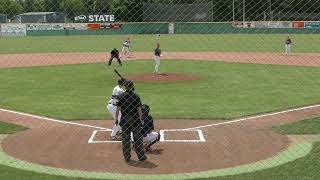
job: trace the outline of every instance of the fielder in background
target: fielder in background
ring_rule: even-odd
[[[110,66],[112,62],[112,61],[115,57],[117,59],[120,66],[122,66],[122,64],[121,60],[119,56],[119,51],[115,48],[110,52],[110,56],[111,56],[108,62],[108,66]]]
[[[159,43],[160,43],[160,31],[158,29],[156,32],[156,42]]]
[[[116,119],[116,114],[117,104],[119,100],[121,93],[122,95],[125,91],[123,88],[124,85],[126,81],[126,80],[122,78],[118,80],[118,85],[114,87],[112,94],[112,96],[108,103],[107,108],[109,112],[112,116],[115,121]],[[114,122],[114,127],[113,125],[112,131],[110,136],[112,140],[115,140],[119,138],[118,136],[120,135],[122,130],[119,124],[121,117],[121,112],[119,112],[119,115],[117,121]]]
[[[157,46],[155,50],[154,49],[154,53],[155,67],[154,72],[156,76],[159,74],[160,65],[160,61],[161,53],[162,53],[160,48],[160,44],[158,43],[157,42]]]
[[[160,140],[160,134],[154,131],[154,126],[153,117],[149,114],[150,110],[150,108],[148,105],[144,104],[143,106],[142,104],[142,118],[144,123],[143,126],[142,131],[144,146],[146,152],[150,152],[152,150],[151,147],[154,144]]]
[[[130,45],[131,43],[130,38],[126,38],[128,39],[124,41],[122,51],[122,58],[125,54],[125,56],[130,57]]]
[[[291,51],[292,41],[289,35],[285,41],[285,54],[287,55],[291,54]]]

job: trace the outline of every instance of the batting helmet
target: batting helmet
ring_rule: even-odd
[[[124,84],[125,88],[126,86],[127,91],[134,91],[135,89],[134,90],[134,85],[133,81],[130,80],[126,80]]]
[[[118,81],[118,85],[123,86],[124,86],[124,85],[126,81],[126,79],[122,78],[121,77]]]

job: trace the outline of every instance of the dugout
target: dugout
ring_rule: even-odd
[[[0,23],[7,23],[7,15],[3,14],[0,14]]]
[[[27,12],[29,13],[25,13],[17,15],[16,20],[17,22],[22,23],[64,23],[66,18],[66,16],[64,13],[56,12]]]

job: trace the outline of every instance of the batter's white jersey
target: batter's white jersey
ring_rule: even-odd
[[[126,92],[118,85],[116,86],[115,86],[113,90],[111,99],[109,100],[109,104],[111,104],[115,105],[119,102],[118,101],[117,97],[123,93]]]
[[[117,99],[119,95],[120,95],[125,92],[119,85],[115,86],[113,90],[111,99],[109,100],[107,108],[114,120],[116,117],[116,112],[117,106],[116,106],[119,100]],[[114,137],[120,130],[121,132],[121,127],[118,125],[114,125],[112,129],[112,131],[111,136]],[[121,117],[121,113],[120,111],[118,118],[118,122],[120,122]]]

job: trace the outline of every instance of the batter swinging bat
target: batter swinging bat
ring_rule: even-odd
[[[126,79],[124,78],[123,78],[121,74],[115,69],[114,68],[114,72],[122,79]]]

